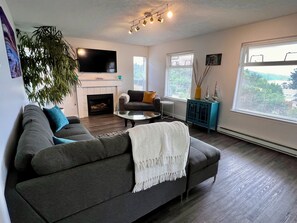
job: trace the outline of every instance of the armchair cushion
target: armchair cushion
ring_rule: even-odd
[[[128,90],[128,94],[130,97],[130,102],[142,102],[144,93],[144,91]]]
[[[154,111],[155,109],[154,105],[152,104],[140,102],[130,102],[126,104],[125,105],[125,110],[130,111]]]

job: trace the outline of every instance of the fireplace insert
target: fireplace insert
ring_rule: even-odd
[[[93,115],[108,114],[112,114],[113,112],[113,94],[100,94],[96,95],[87,95],[88,108],[88,112],[89,116]]]

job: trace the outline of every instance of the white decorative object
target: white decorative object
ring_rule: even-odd
[[[214,93],[212,97],[213,100],[216,101],[219,99],[218,88],[217,87],[217,83],[216,81]]]
[[[207,85],[206,94],[205,92],[205,97],[203,97],[207,100],[209,100],[210,97],[209,92],[209,87]]]

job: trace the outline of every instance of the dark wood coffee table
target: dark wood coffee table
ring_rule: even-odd
[[[153,123],[155,119],[161,116],[161,113],[157,112],[149,111],[118,111],[114,112],[114,114],[119,117],[124,119],[125,121],[125,127],[127,127],[127,125],[128,119],[131,123],[133,128],[135,125],[135,121],[145,120],[149,120],[149,123]]]

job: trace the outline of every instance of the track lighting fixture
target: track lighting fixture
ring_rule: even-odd
[[[167,17],[170,18],[172,18],[173,14],[172,11],[168,11],[167,13]]]
[[[150,23],[153,24],[154,20],[152,16],[150,19]]]
[[[162,23],[164,22],[164,18],[162,18],[161,14],[158,18],[158,20],[161,24]]]
[[[136,32],[140,30],[140,27],[138,26],[136,26],[135,29]]]
[[[147,22],[144,18],[142,25],[145,27],[147,23]]]
[[[144,28],[149,20],[150,24],[153,24],[154,20],[156,20],[161,23],[165,22],[164,21],[164,14],[166,14],[168,18],[172,18],[173,14],[172,11],[169,10],[169,6],[168,4],[164,4],[159,7],[156,8],[144,13],[144,16],[131,21],[131,25],[128,33],[131,34],[133,33],[133,29],[136,32],[140,30],[139,24],[140,25],[141,23]]]

